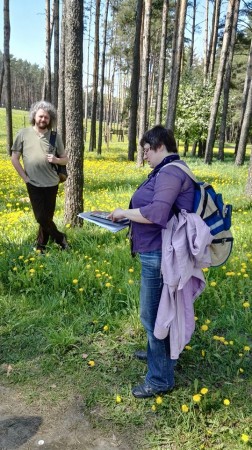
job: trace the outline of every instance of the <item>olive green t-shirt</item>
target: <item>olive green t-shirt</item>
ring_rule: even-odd
[[[19,131],[12,146],[12,152],[20,152],[23,160],[24,169],[32,185],[39,187],[48,187],[57,185],[59,182],[59,178],[53,164],[49,163],[47,160],[47,155],[50,149],[50,153],[55,153],[57,151],[58,156],[62,156],[65,152],[62,140],[58,134],[57,135],[55,144],[55,148],[50,147],[50,131],[48,131],[40,138],[33,128],[32,126],[28,128],[24,128]]]

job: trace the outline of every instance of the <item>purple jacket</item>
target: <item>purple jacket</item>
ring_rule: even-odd
[[[165,229],[168,221],[173,216],[173,204],[179,210],[184,209],[191,212],[192,210],[195,186],[193,182],[189,176],[179,168],[168,164],[160,169],[158,173],[150,177],[137,189],[132,198],[131,203],[131,208],[139,208],[142,215],[153,223],[151,224],[143,224],[135,222],[131,223],[132,247],[133,253],[142,252],[148,252],[156,250],[161,250],[162,246],[162,229]],[[182,160],[181,164],[185,164]]]

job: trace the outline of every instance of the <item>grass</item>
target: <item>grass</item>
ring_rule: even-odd
[[[252,231],[252,201],[244,195],[248,169],[248,162],[241,168],[234,167],[231,155],[227,149],[225,164],[215,161],[210,167],[195,159],[187,158],[188,163],[198,177],[212,183],[216,189],[222,192],[226,202],[231,202],[234,208],[232,229],[235,239],[234,251],[225,266],[205,271],[206,289],[195,304],[196,330],[190,343],[182,353],[176,369],[176,389],[167,397],[138,401],[131,396],[131,387],[144,378],[146,367],[132,358],[133,350],[145,347],[145,335],[138,318],[139,276],[139,260],[131,258],[125,229],[115,235],[86,222],[82,228],[73,229],[63,222],[64,186],[60,187],[55,219],[60,228],[67,232],[72,248],[68,253],[61,252],[52,244],[46,256],[33,253],[32,246],[37,229],[24,185],[15,173],[5,152],[5,137],[3,133],[0,137],[0,312],[0,383],[21,388],[28,402],[35,402],[42,398],[52,404],[79,394],[94,426],[98,426],[106,432],[117,430],[130,437],[132,448],[158,450],[224,449],[235,450],[252,447],[251,357]],[[126,160],[127,144],[112,141],[110,151],[104,151],[100,158],[94,153],[85,154],[85,210],[96,209],[112,210],[116,206],[127,207],[131,194],[150,171],[147,167],[140,169]],[[22,127],[23,113],[18,111],[14,115],[15,124]],[[7,364],[13,368],[8,377],[6,371]],[[0,124],[4,117],[0,111]]]

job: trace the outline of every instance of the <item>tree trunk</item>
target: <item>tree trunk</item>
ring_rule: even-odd
[[[58,104],[58,95],[59,75],[59,0],[54,0],[54,9],[53,7],[54,15],[54,98],[53,102],[56,108],[57,108]]]
[[[208,50],[208,28],[209,10],[209,0],[205,0],[205,33],[204,52],[204,59],[203,57],[204,63],[204,70],[203,68],[204,76],[204,83],[206,83],[207,79],[207,68]]]
[[[228,53],[232,30],[233,14],[235,7],[236,0],[229,0],[224,33],[219,66],[214,95],[213,101],[212,103],[208,131],[205,156],[205,163],[211,164],[213,155],[213,149],[215,138],[215,132],[216,122],[219,104],[222,89],[223,81]]]
[[[245,190],[246,195],[249,195],[247,196],[252,197],[252,150],[251,150],[249,166],[248,177]]]
[[[87,132],[88,124],[88,95],[89,83],[90,63],[90,52],[91,34],[92,20],[92,16],[93,0],[91,0],[90,5],[89,19],[88,30],[88,35],[87,56],[87,62],[85,63],[86,69],[86,77],[85,98],[85,112],[84,110],[85,119],[84,140],[86,141]]]
[[[156,124],[162,124],[162,117],[163,95],[164,88],[165,70],[166,50],[167,30],[167,24],[169,0],[163,0],[162,21],[161,41],[159,61],[158,85],[157,101],[156,116],[156,121],[155,119]]]
[[[237,132],[236,142],[235,153],[237,155],[238,148],[241,130],[244,114],[246,107],[248,92],[252,75],[252,39],[251,41],[250,50],[248,60],[246,74],[244,85],[241,108],[239,126]]]
[[[130,90],[130,104],[129,119],[128,142],[128,161],[134,161],[134,155],[137,149],[136,138],[137,140],[137,122],[138,100],[139,88],[140,66],[140,47],[141,25],[142,21],[143,1],[139,0],[137,2],[136,17],[136,21],[135,36],[133,52],[133,59],[131,79]]]
[[[10,155],[13,142],[12,117],[11,93],[11,83],[10,60],[10,53],[9,49],[10,37],[10,27],[9,4],[9,0],[4,0],[4,56],[3,54],[4,62],[5,83],[6,91],[6,120],[7,142],[7,151]]]
[[[143,40],[142,62],[141,75],[141,86],[139,108],[139,141],[146,130],[147,122],[147,113],[148,91],[148,86],[149,64],[150,35],[151,10],[152,0],[145,0],[144,5],[145,5],[144,10]],[[139,143],[138,147],[137,160],[137,166],[139,167],[143,165],[143,151]]]
[[[3,89],[4,77],[4,58],[3,58],[1,66],[0,79],[0,104],[2,104],[2,93]]]
[[[98,86],[98,82],[99,60],[99,28],[100,6],[100,0],[96,0],[96,6],[95,29],[95,40],[94,53],[93,76],[93,90],[92,103],[91,126],[89,148],[90,153],[96,148],[96,130],[97,108]]]
[[[226,128],[228,108],[229,100],[229,96],[231,76],[232,64],[233,60],[234,50],[236,39],[237,26],[239,11],[240,0],[236,0],[235,9],[234,8],[232,27],[232,31],[229,49],[229,53],[227,61],[226,70],[224,81],[223,92],[223,104],[221,121],[219,137],[219,146],[218,159],[222,161],[224,160],[224,147],[226,135]]]
[[[193,65],[194,55],[194,44],[195,38],[196,20],[196,8],[197,4],[196,1],[198,0],[193,0],[193,4],[192,5],[193,9],[192,18],[192,36],[190,48],[189,65],[189,66],[191,69]]]
[[[63,0],[62,8],[61,27],[60,57],[59,75],[58,98],[58,116],[57,127],[58,131],[62,138],[64,146],[66,142],[66,132],[65,113],[66,115],[65,106],[65,12],[66,8],[65,3],[66,0]]]
[[[65,93],[66,115],[66,150],[69,158],[68,167],[69,175],[66,182],[65,213],[65,221],[73,226],[78,225],[82,225],[82,220],[78,218],[77,214],[83,210],[83,187],[84,183],[83,170],[83,110],[82,87],[83,40],[83,3],[78,0],[65,0],[66,9],[65,18],[65,41],[66,45],[65,50],[65,55],[67,63],[65,69]]]
[[[44,74],[44,82],[42,95],[42,99],[51,102],[51,36],[50,15],[50,0],[46,0],[46,58]]]
[[[215,62],[216,51],[218,36],[219,19],[220,17],[221,0],[215,0],[214,5],[214,11],[213,18],[212,31],[210,40],[209,53],[209,65],[208,74],[210,79],[214,78],[213,77]]]
[[[246,105],[241,131],[238,148],[237,156],[235,162],[236,165],[241,165],[244,163],[246,150],[246,146],[248,138],[252,114],[252,80],[251,78]]]
[[[181,69],[181,63],[183,50],[184,40],[185,21],[186,15],[187,4],[187,0],[177,0],[176,12],[175,27],[173,43],[173,51],[172,64],[170,78],[170,83],[168,99],[168,103],[166,121],[166,128],[174,130],[176,111],[178,93],[180,77]]]
[[[105,72],[105,60],[106,56],[107,36],[107,23],[108,19],[109,1],[111,0],[106,0],[105,11],[104,23],[103,42],[102,60],[101,73],[101,78],[100,99],[100,109],[99,126],[98,143],[97,154],[101,154],[102,142],[102,134],[104,110],[104,94]]]

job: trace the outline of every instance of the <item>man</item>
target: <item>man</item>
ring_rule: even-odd
[[[54,241],[64,250],[68,248],[68,245],[65,234],[59,231],[53,221],[56,203],[56,198],[58,190],[59,178],[54,165],[66,165],[68,161],[61,138],[57,135],[54,148],[50,144],[51,129],[56,125],[56,110],[51,103],[44,101],[39,101],[32,105],[30,111],[30,119],[31,127],[22,129],[18,132],[11,150],[11,160],[14,167],[27,186],[27,189],[33,210],[35,218],[39,225],[36,248],[43,253],[50,237]],[[23,167],[19,160],[22,155]]]

